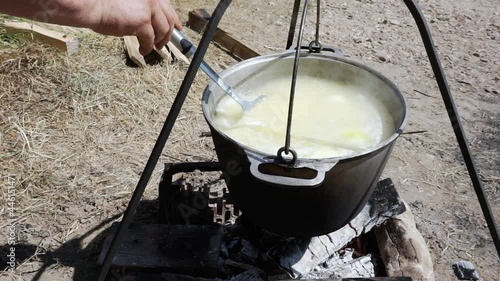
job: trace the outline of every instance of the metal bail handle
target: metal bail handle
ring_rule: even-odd
[[[320,19],[320,1],[322,0],[317,0],[317,12],[316,27],[315,40],[310,43],[309,46],[309,52],[312,53],[320,53],[323,49],[323,47],[320,41],[319,40]]]
[[[309,44],[308,48],[310,53],[321,53],[323,49],[323,48],[322,44],[318,41],[313,41]]]
[[[277,152],[278,159],[285,160],[282,156],[282,152],[285,152],[287,155],[292,151],[290,147],[291,130],[293,111],[294,100],[296,84],[300,56],[300,52],[302,43],[303,35],[307,13],[307,9],[309,4],[309,0],[305,0],[298,37],[295,53],[293,69],[291,85],[291,89],[289,103],[287,123],[285,143],[285,146]],[[295,151],[292,152],[294,159],[297,159],[297,155]],[[290,162],[289,165],[294,165]],[[285,163],[288,163],[286,160]]]
[[[298,157],[296,151],[290,147],[288,148],[290,153],[292,154],[292,158],[291,160],[287,160],[287,159],[283,157],[283,153],[287,154],[285,151],[285,147],[283,147],[279,149],[277,153],[277,159],[280,163],[285,164],[292,166],[296,163]]]

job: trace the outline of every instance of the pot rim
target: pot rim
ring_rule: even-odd
[[[401,101],[404,106],[403,111],[404,116],[402,121],[395,133],[379,144],[368,149],[354,154],[334,157],[310,158],[303,158],[299,157],[296,159],[300,161],[315,160],[319,160],[338,161],[356,158],[364,156],[383,148],[396,140],[401,134],[408,123],[409,119],[409,108],[407,99],[399,89],[396,84],[377,71],[367,66],[353,60],[338,56],[319,53],[303,53],[299,54],[304,57],[312,56],[335,61],[351,65],[362,69],[366,71],[380,79],[396,92]],[[248,146],[232,138],[217,128],[212,121],[211,114],[207,108],[208,99],[211,93],[210,88],[217,87],[216,83],[212,81],[205,87],[202,97],[202,111],[207,123],[221,135],[226,138],[237,144],[247,152],[249,151],[254,154],[262,156],[267,159],[276,157],[276,154],[272,154],[266,153]],[[288,50],[283,52],[254,57],[237,63],[221,72],[219,76],[223,78],[229,73],[235,72],[249,64],[283,58],[295,55],[295,50]]]

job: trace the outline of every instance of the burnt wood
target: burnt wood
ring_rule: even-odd
[[[230,279],[211,279],[181,275],[166,273],[157,274],[147,273],[142,273],[135,276],[131,275],[126,275],[124,280],[131,281],[225,281],[261,281],[266,280],[259,277],[259,275],[252,271],[249,271],[236,276]],[[413,281],[413,279],[408,277],[374,277],[370,278],[338,278],[316,279],[300,279],[303,281]],[[293,279],[281,279],[275,281],[296,281]]]
[[[408,277],[372,277],[370,278],[345,278],[337,279],[333,278],[323,279],[301,279],[301,281],[352,281],[412,281],[414,280]],[[289,279],[287,280],[281,280],[284,281],[293,281],[293,279]]]
[[[371,278],[348,278],[336,279],[332,278],[324,279],[314,279],[316,280],[308,279],[300,279],[303,281],[316,281],[320,280],[327,281],[412,281],[414,280],[408,277],[373,277]],[[285,281],[291,281],[294,279],[290,279],[288,280],[282,280]]]
[[[358,215],[350,222],[339,230],[325,235],[308,238],[290,238],[283,241],[274,246],[268,253],[269,257],[294,278],[304,277],[316,267],[326,261],[355,238],[369,231],[374,227],[381,224],[390,218],[405,212],[405,207],[404,203],[400,198],[395,188],[391,179],[386,179],[379,182],[368,203]]]
[[[217,263],[219,256],[219,251],[222,238],[222,228],[218,225],[171,225],[143,224],[133,223],[127,231],[121,244],[118,249],[111,266],[116,267],[136,268],[162,270],[168,272],[188,274],[194,276],[215,277],[217,273]],[[112,227],[112,231],[105,241],[98,260],[101,265],[110,246],[113,237],[119,223],[115,223]]]
[[[258,56],[260,56],[259,54],[247,46],[237,40],[230,35],[226,32],[219,28],[218,27],[213,37],[213,41],[233,55],[239,59],[244,60]],[[188,26],[194,30],[201,33],[204,32],[206,24],[208,23],[210,16],[204,9],[197,9],[189,12]]]
[[[375,267],[371,255],[367,255],[359,257],[355,257],[353,249],[346,249],[343,255],[336,254],[328,260],[314,270],[304,276],[305,279],[313,279],[315,280],[323,278],[356,276],[361,277],[375,276]]]

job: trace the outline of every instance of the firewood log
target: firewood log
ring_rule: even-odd
[[[434,274],[433,265],[429,251],[423,238],[417,229],[415,224],[414,217],[408,206],[405,202],[406,211],[399,215],[386,221],[385,223],[375,228],[375,232],[381,256],[385,264],[388,277],[410,277],[416,281],[435,281]]]

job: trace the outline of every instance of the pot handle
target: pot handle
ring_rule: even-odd
[[[252,176],[259,180],[269,184],[294,187],[315,187],[321,185],[325,178],[325,173],[338,163],[338,161],[327,164],[321,164],[319,168],[311,168],[306,166],[296,167],[301,165],[295,165],[295,167],[289,167],[289,166],[272,162],[261,162],[249,156],[250,164],[250,172]]]

